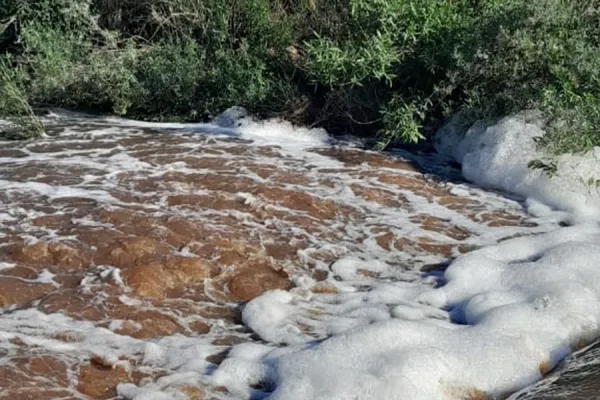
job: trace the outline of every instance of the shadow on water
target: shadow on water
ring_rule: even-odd
[[[417,170],[435,181],[441,183],[463,184],[468,188],[481,188],[480,186],[470,183],[463,177],[461,169],[461,164],[450,158],[439,154],[431,147],[425,147],[421,149],[419,147],[412,150],[400,148],[390,150],[385,152],[386,156],[395,159],[402,159],[411,162]],[[523,197],[513,193],[509,193],[504,191],[485,187],[486,191],[499,195],[505,198],[519,203],[524,206],[525,199]]]

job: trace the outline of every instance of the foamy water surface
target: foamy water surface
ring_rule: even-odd
[[[460,170],[438,155],[395,152],[380,154],[359,149],[358,143],[334,142],[322,131],[296,128],[281,122],[228,121],[218,126],[201,124],[159,124],[54,113],[46,119],[48,136],[31,142],[0,142],[0,398],[15,399],[375,399],[472,399],[505,397],[542,378],[566,355],[596,339],[600,322],[600,228],[592,216],[571,218],[569,209],[554,211],[536,200],[479,188],[462,180]]]

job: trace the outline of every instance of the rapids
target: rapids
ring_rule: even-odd
[[[275,389],[259,378],[238,390],[219,378],[220,364],[229,357],[232,347],[262,353],[261,345],[300,344],[393,318],[449,322],[448,313],[441,307],[416,302],[411,298],[443,284],[443,272],[452,258],[514,238],[544,234],[561,229],[560,221],[528,215],[520,197],[483,189],[464,181],[456,165],[434,154],[394,151],[384,154],[362,150],[356,142],[334,142],[322,132],[296,128],[283,123],[255,124],[238,134],[235,128],[203,125],[151,124],[69,115],[47,119],[47,137],[29,142],[0,142],[0,399],[204,399],[259,398]],[[296,298],[291,312],[259,307],[242,314],[244,305],[269,290],[291,290]],[[262,327],[294,314],[280,330]],[[386,305],[397,289],[403,293],[391,312]],[[356,302],[372,304],[368,307],[356,307]],[[478,399],[478,391],[465,394]]]

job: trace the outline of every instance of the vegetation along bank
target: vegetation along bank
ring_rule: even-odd
[[[582,152],[600,144],[600,0],[103,0],[0,0],[0,115],[20,123],[19,137],[38,135],[42,129],[34,114],[39,107],[57,107],[107,113],[151,120],[203,121],[236,104],[262,117],[281,117],[299,124],[324,127],[333,133],[347,133],[377,137],[380,149],[394,142],[416,142],[430,137],[451,116],[461,111],[466,123],[479,119],[506,115],[519,110],[535,108],[543,112],[548,133],[541,143],[554,153]]]

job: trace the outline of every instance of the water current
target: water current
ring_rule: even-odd
[[[256,127],[247,135],[195,126],[125,124],[107,120],[71,118],[50,120],[47,137],[30,142],[0,142],[0,398],[18,400],[139,398],[144,399],[239,399],[241,394],[211,378],[234,345],[245,343],[279,344],[288,341],[274,332],[258,332],[247,325],[241,313],[246,303],[269,290],[289,290],[306,300],[297,304],[285,332],[321,340],[333,333],[391,318],[411,318],[395,303],[394,313],[384,300],[374,300],[369,312],[351,302],[332,304],[331,296],[366,296],[384,287],[422,291],[442,284],[442,273],[452,258],[519,236],[535,235],[560,229],[559,223],[541,220],[525,213],[521,198],[481,189],[462,180],[457,166],[432,153],[413,154],[402,151],[379,153],[363,150],[355,143],[332,142],[321,134],[280,124]],[[598,349],[593,347],[571,359],[536,387],[514,396],[518,399],[598,399]],[[448,320],[447,312],[405,300],[426,319]],[[251,382],[247,398],[259,398],[273,390],[263,381]],[[453,398],[483,398],[481,393],[462,393]]]

